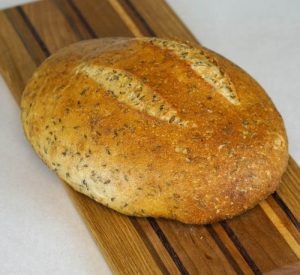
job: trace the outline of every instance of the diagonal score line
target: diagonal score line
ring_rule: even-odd
[[[143,40],[148,41],[155,46],[161,49],[166,50],[174,54],[178,59],[183,61],[187,63],[194,72],[198,75],[207,83],[218,93],[226,99],[230,103],[234,105],[238,105],[240,104],[235,87],[232,82],[230,78],[226,73],[222,72],[216,61],[206,52],[202,48],[193,47],[185,43],[181,43],[176,41],[171,41],[163,39],[151,38],[143,38]]]
[[[170,51],[182,60],[186,61],[197,74],[215,89],[215,91],[221,95],[233,105],[239,105],[240,103],[238,99],[236,91],[234,86],[227,74],[222,73],[218,66],[213,62],[204,54],[202,50],[193,48],[178,42],[168,43],[164,43],[167,42],[159,38],[159,40],[154,38],[151,41],[154,45],[162,49],[165,49]],[[143,35],[136,24],[117,0],[108,0],[112,6],[122,19],[125,24],[136,37],[142,37]],[[129,8],[133,9],[132,6]]]
[[[178,115],[176,109],[169,104],[161,95],[155,92],[147,85],[133,75],[123,70],[98,65],[94,66],[86,63],[78,65],[74,70],[76,74],[82,74],[89,78],[94,80],[97,84],[102,86],[108,93],[111,97],[124,104],[134,109],[147,114],[162,121],[168,122],[169,124],[178,125],[184,127],[190,126],[197,127],[195,123],[181,119]]]

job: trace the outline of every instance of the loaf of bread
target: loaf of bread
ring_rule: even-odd
[[[26,136],[42,160],[73,188],[104,205],[127,215],[161,217],[178,220],[185,223],[204,224],[235,216],[254,206],[275,191],[286,168],[288,159],[287,139],[282,119],[269,98],[256,81],[240,68],[213,51],[187,43],[154,38],[107,38],[79,42],[60,50],[45,61],[36,71],[26,87],[22,99],[22,120]]]

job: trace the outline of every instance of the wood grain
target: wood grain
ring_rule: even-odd
[[[228,221],[228,224],[232,229],[251,258],[259,269],[264,272],[271,270],[295,261],[298,259],[278,230],[272,222],[268,218],[260,207],[256,207],[250,211],[232,220]]]
[[[175,14],[165,2],[160,0],[144,0],[146,1],[132,0],[133,1],[126,0],[127,4],[131,5],[141,16],[145,20],[147,24],[151,29],[153,33],[156,36],[168,38],[177,38],[190,41],[190,42],[199,43],[196,39],[186,27],[180,22],[178,18]]]
[[[8,19],[4,13],[0,13],[0,62],[1,66],[0,67],[1,73],[10,88],[12,93],[18,104],[20,103],[21,93],[27,81],[30,77],[36,67],[34,62],[27,53],[27,51],[22,42],[20,38],[13,28]]]
[[[125,274],[227,274],[258,274],[281,268],[297,261],[299,248],[300,170],[296,163],[290,159],[288,168],[278,192],[261,205],[241,216],[229,221],[207,226],[184,225],[173,221],[126,217],[100,205],[67,187],[68,192],[114,272]],[[138,36],[142,35],[168,37],[184,39],[197,43],[197,41],[165,3],[161,0],[147,0],[141,1],[131,0],[49,0],[10,9],[0,12],[0,34],[0,69],[18,104],[25,84],[36,67],[50,54],[63,47],[79,40],[107,36]]]
[[[40,1],[32,5],[26,5],[23,9],[31,23],[34,27],[43,42],[46,46],[49,52],[53,53],[62,47],[66,46],[80,40],[81,37],[78,36],[77,33],[73,32],[71,25],[54,3],[51,1]],[[55,18],[55,20],[52,19]]]
[[[86,1],[82,0],[72,0],[71,2],[80,12],[82,16],[90,26],[93,30],[97,37],[123,36],[133,36],[133,34],[119,16],[117,12],[113,8],[108,1],[104,1],[90,0]],[[101,16],[98,15],[101,14]]]
[[[202,272],[205,274],[216,272],[220,274],[234,274],[236,265],[231,263],[234,259],[232,258],[229,260],[220,248],[205,226],[185,225],[177,222],[164,220],[160,219],[158,223],[160,227],[164,232],[179,257],[190,274],[199,274]],[[239,268],[237,271],[241,271]]]
[[[217,236],[221,243],[226,249],[237,264],[244,274],[248,274],[252,273],[252,270],[250,266],[245,259],[239,250],[239,249],[234,243],[231,239],[229,235],[224,229],[220,223],[216,223],[211,226],[214,233],[215,231],[217,235]],[[210,230],[209,228],[210,226],[208,226],[209,231]]]
[[[132,219],[127,217],[99,204],[85,196],[74,191],[68,186],[66,186],[76,206],[80,208],[80,212],[88,225],[94,236],[106,259],[114,271],[123,274],[159,274],[166,273],[167,269],[155,249],[149,249],[149,246],[145,242],[137,229],[133,226]],[[105,249],[109,243],[110,250]]]
[[[282,267],[266,273],[266,275],[296,275],[300,274],[300,261],[297,262],[283,267]]]
[[[291,211],[298,221],[299,223],[300,217],[300,200],[299,196],[300,192],[300,169],[296,162],[291,158],[290,157],[287,170],[282,179],[281,185],[280,185],[278,190],[277,191],[278,195],[280,196],[287,206]]]
[[[300,247],[298,244],[299,240],[298,236],[294,237],[292,233],[288,230],[288,226],[286,226],[282,218],[279,217],[276,212],[272,208],[270,204],[265,200],[260,203],[260,205],[262,209],[281,235],[285,240],[286,242],[297,257],[299,260],[300,258]]]

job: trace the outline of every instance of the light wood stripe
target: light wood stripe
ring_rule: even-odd
[[[187,40],[195,43],[195,45],[199,44],[197,40],[182,22],[178,18],[177,16],[164,0],[126,0],[126,2],[130,2],[136,11],[143,19],[152,30],[152,33],[155,33],[158,37],[174,39],[175,38],[179,38],[183,41]]]
[[[299,260],[300,258],[300,246],[293,236],[292,236],[290,232],[281,221],[277,215],[274,211],[266,201],[262,201],[260,204],[260,205],[262,209],[271,221],[275,226],[279,232],[285,240],[289,246],[298,258]]]
[[[129,29],[136,37],[142,37],[143,35],[142,33],[137,26],[130,16],[129,16],[125,10],[119,3],[117,0],[108,0],[111,5],[118,14]]]
[[[298,225],[299,225],[300,217],[300,198],[299,200],[300,192],[300,170],[298,165],[292,157],[290,157],[286,173],[283,176],[277,192],[280,197],[284,202],[290,210],[297,220]]]
[[[235,262],[236,261],[243,272],[244,274],[248,274],[252,273],[250,266],[248,264],[243,257],[239,251],[236,246],[229,237],[227,233],[226,233],[224,229],[220,224],[221,223],[216,223],[212,225],[212,227],[219,237],[224,244],[225,246],[234,258]]]

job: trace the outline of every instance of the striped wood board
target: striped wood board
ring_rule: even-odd
[[[131,274],[244,274],[258,274],[266,272],[273,274],[288,274],[292,271],[299,274],[300,244],[300,170],[297,164],[290,158],[288,169],[283,178],[279,190],[254,209],[239,217],[212,225],[202,226],[185,225],[177,222],[160,219],[127,217],[102,206],[67,187],[68,191],[114,273]],[[35,69],[47,56],[59,49],[76,41],[98,37],[117,36],[154,36],[185,39],[197,43],[197,41],[163,0],[50,0],[4,10],[0,12],[0,65],[2,73],[18,104],[24,85]]]

